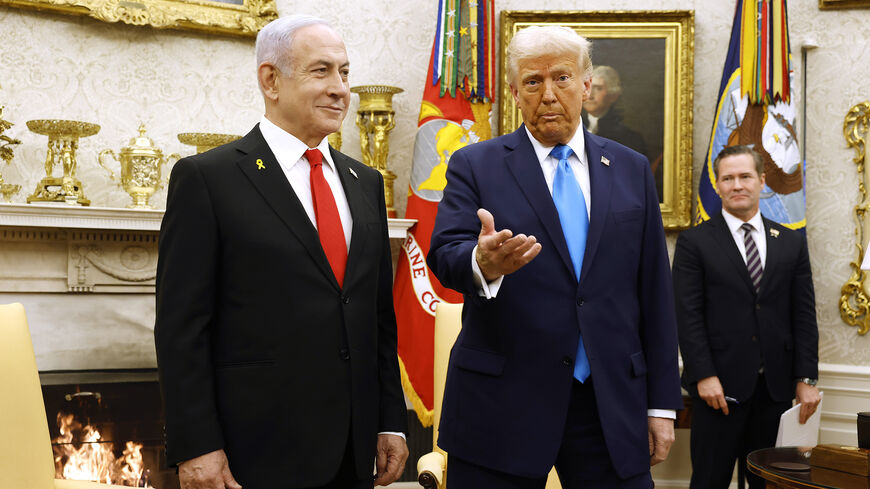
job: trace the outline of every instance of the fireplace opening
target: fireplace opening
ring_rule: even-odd
[[[152,487],[156,489],[181,489],[175,469],[166,465],[163,435],[164,418],[156,369],[137,369],[123,370],[102,370],[46,371],[40,373],[44,403],[55,457],[57,478],[84,480],[94,480],[132,487]],[[408,446],[411,454],[399,482],[416,482],[416,459],[432,450],[432,427],[423,428],[413,411],[409,411]]]
[[[124,486],[160,489],[180,489],[175,469],[166,466],[163,439],[163,413],[156,370],[65,371],[41,372],[40,377],[54,455],[57,478],[96,481]]]

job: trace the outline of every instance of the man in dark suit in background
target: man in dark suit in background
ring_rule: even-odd
[[[804,423],[817,407],[820,397],[815,385],[818,374],[818,338],[812,277],[805,235],[764,218],[759,211],[759,199],[764,184],[763,161],[757,152],[747,146],[724,147],[713,163],[717,189],[722,201],[722,212],[697,227],[682,232],[677,240],[673,270],[681,353],[684,364],[682,382],[692,397],[691,455],[693,468],[691,487],[697,489],[727,488],[731,480],[736,459],[743,460],[749,451],[774,445],[781,414],[790,407],[792,398],[801,404],[800,422]],[[750,488],[764,488],[764,481],[750,473]]]
[[[463,325],[450,357],[438,443],[449,453],[448,478],[451,489],[486,488],[543,488],[548,471],[555,465],[564,488],[652,488],[650,466],[665,459],[672,442],[674,410],[682,407],[678,378],[676,332],[668,257],[655,187],[646,158],[618,143],[589,134],[581,127],[582,102],[589,97],[591,67],[587,41],[569,28],[552,26],[524,28],[514,36],[507,51],[511,92],[523,115],[524,124],[514,133],[457,150],[449,162],[446,187],[438,211],[427,262],[442,284],[464,293]]]
[[[259,33],[256,45],[259,86],[265,100],[265,116],[243,139],[180,161],[173,169],[159,247],[155,336],[166,417],[167,459],[178,466],[182,489],[218,489],[363,488],[392,483],[401,473],[408,453],[403,434],[407,422],[396,353],[396,328],[392,300],[392,272],[382,178],[379,173],[329,147],[325,136],[338,130],[349,106],[348,59],[342,38],[320,18],[293,16],[274,21]],[[377,480],[371,475],[376,460]]]

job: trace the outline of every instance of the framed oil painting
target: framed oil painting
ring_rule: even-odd
[[[254,37],[264,25],[278,17],[274,0],[18,0],[0,0],[0,5],[5,5],[77,15],[86,15],[96,19],[108,22],[121,22],[134,25],[147,25],[158,28],[185,29],[220,34]]]
[[[591,56],[594,69],[590,98],[584,105],[583,115],[584,125],[590,131],[621,143],[647,156],[655,177],[664,225],[666,229],[682,229],[691,225],[692,181],[693,62],[694,18],[692,11],[576,11],[504,11],[501,18],[501,96],[499,128],[501,135],[520,127],[522,117],[511,95],[506,73],[506,47],[515,33],[530,25],[563,25],[574,29],[592,42]]]

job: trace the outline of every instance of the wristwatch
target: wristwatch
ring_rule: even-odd
[[[808,385],[812,386],[816,386],[818,380],[812,378],[805,377],[796,379],[797,381],[798,382],[802,382]]]

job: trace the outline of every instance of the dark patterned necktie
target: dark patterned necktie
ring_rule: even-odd
[[[752,225],[748,223],[743,223],[741,228],[744,232],[744,240],[746,256],[746,262],[749,273],[756,291],[759,291],[760,282],[762,277],[763,269],[759,253],[756,244],[750,233],[754,230]]]

